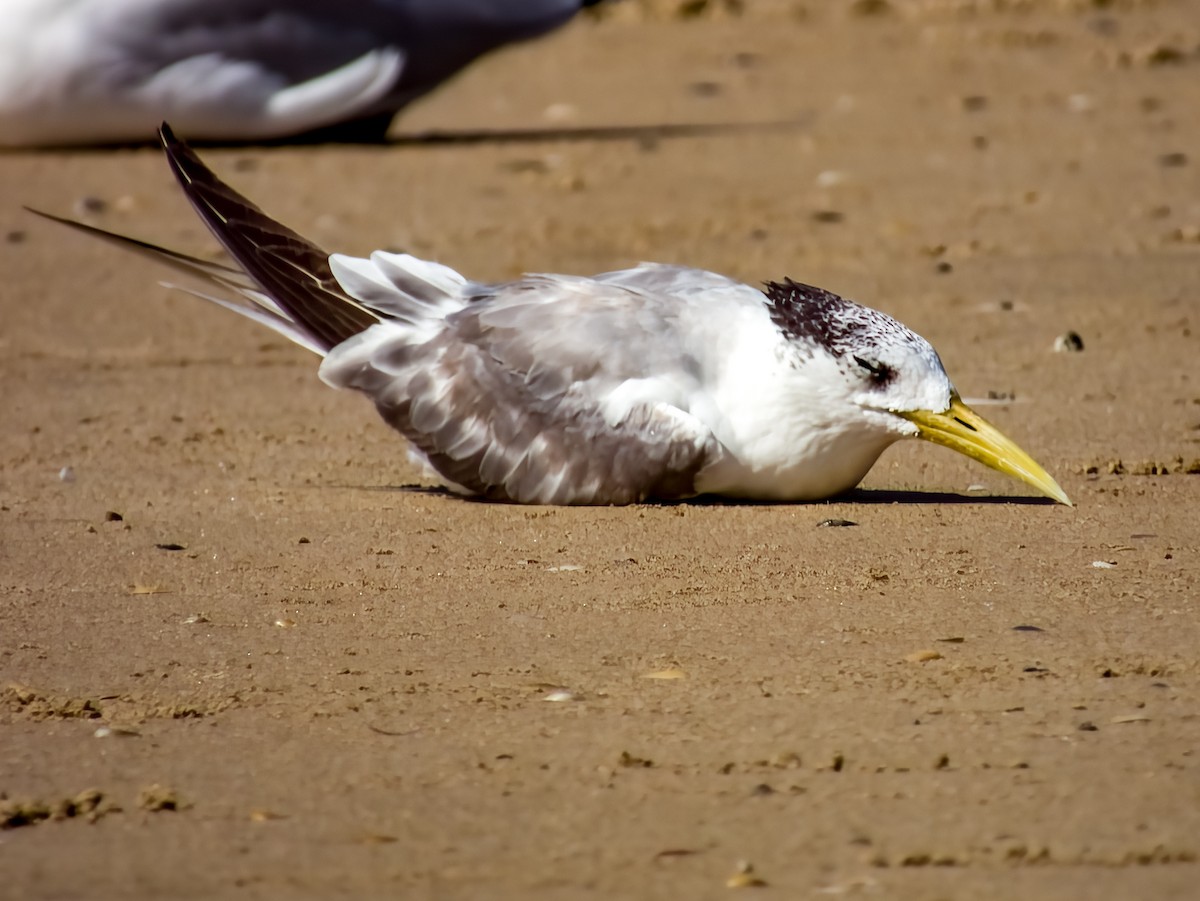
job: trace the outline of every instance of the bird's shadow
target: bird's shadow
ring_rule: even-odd
[[[720,135],[783,132],[805,128],[812,124],[812,116],[808,114],[788,119],[752,122],[664,123],[651,124],[534,128],[430,130],[419,132],[393,134],[381,142],[391,146],[408,147],[490,144],[530,144],[556,142],[634,141],[645,147],[653,147],[659,140]]]
[[[846,493],[819,503],[828,504],[843,503],[877,505],[884,504],[930,505],[935,504],[962,504],[977,505],[981,504],[1023,506],[1055,506],[1058,502],[1048,497],[1032,496],[969,495],[948,492],[857,488]]]
[[[881,505],[890,504],[919,505],[952,504],[1027,506],[1054,506],[1058,502],[1048,497],[1028,496],[974,496],[947,492],[857,488],[827,500],[809,502],[748,500],[708,495],[684,499],[647,501],[637,506],[670,507],[682,506],[699,507],[765,507],[798,506],[818,508],[839,504]],[[360,485],[338,484],[327,487],[369,491],[392,492],[450,498],[467,503],[493,504],[498,502],[481,497],[461,494],[439,486],[406,483],[398,485]]]
[[[809,128],[814,116],[806,113],[787,119],[749,122],[665,123],[596,126],[462,129],[432,129],[420,131],[391,133],[374,121],[342,123],[297,135],[257,140],[223,140],[199,138],[186,138],[192,147],[207,149],[260,148],[325,145],[369,146],[405,148],[486,145],[532,145],[546,143],[577,142],[633,141],[643,149],[650,150],[663,140],[726,135],[776,133]],[[39,149],[45,153],[82,153],[134,149],[156,143],[149,133],[145,141],[133,141],[91,146],[50,146]]]

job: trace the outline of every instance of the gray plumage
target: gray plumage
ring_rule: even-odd
[[[538,36],[567,22],[588,0],[173,0],[4,0],[0,23],[0,145],[39,145],[147,141],[160,121],[169,118],[196,140],[257,140],[278,138],[347,123],[343,136],[381,138],[393,113],[496,47]]]

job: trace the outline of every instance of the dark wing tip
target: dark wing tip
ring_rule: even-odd
[[[71,220],[49,213],[43,211],[27,205],[22,205],[22,209],[27,212],[46,219],[52,221],[64,224],[70,224]]]
[[[164,121],[160,126],[158,132],[161,145],[173,173],[195,204],[195,199],[188,188],[196,181],[203,181],[205,175],[210,176],[217,184],[221,184],[186,141],[178,137],[168,123]]]
[[[164,121],[158,133],[167,160],[186,197],[217,239],[257,284],[302,328],[326,350],[378,322],[380,318],[350,298],[337,283],[328,264],[329,255],[318,246],[266,215],[255,205],[220,179]]]

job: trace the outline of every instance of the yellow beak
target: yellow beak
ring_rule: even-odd
[[[1071,506],[1071,501],[1052,477],[1029,455],[965,404],[956,391],[952,396],[949,409],[941,414],[926,410],[896,412],[917,426],[920,438],[948,447],[982,463],[988,467],[1014,477],[1064,505]]]

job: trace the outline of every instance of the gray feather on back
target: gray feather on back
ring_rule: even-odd
[[[664,384],[663,399],[615,406],[621,417],[614,423],[610,398],[630,380],[678,378],[697,369],[679,342],[674,320],[680,306],[668,297],[645,294],[625,284],[536,275],[498,286],[468,286],[463,308],[447,316],[442,331],[422,343],[411,342],[405,332],[383,325],[365,360],[362,355],[371,337],[332,352],[321,370],[326,381],[364,391],[373,398],[383,418],[404,434],[439,472],[457,484],[493,499],[548,503],[625,503],[646,499],[692,495],[695,475],[721,449],[713,437],[694,417],[666,399],[673,387],[682,398],[694,386]]]

